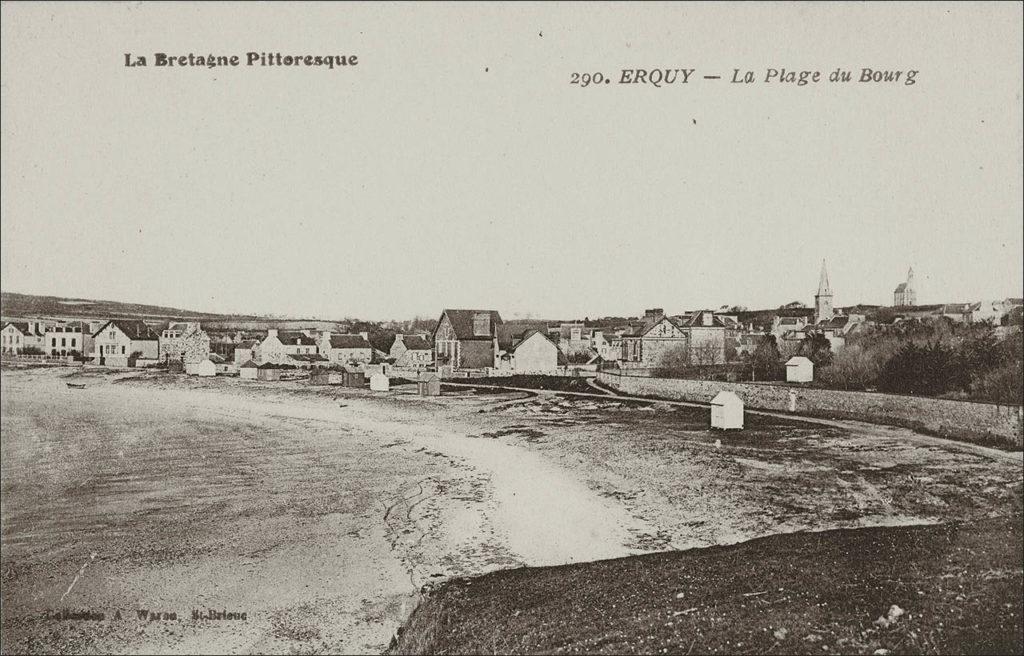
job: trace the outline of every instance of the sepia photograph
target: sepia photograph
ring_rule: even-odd
[[[1024,4],[1017,2],[1,2],[0,15],[0,654],[1024,654]]]

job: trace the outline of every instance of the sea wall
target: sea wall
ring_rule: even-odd
[[[714,381],[644,377],[602,372],[597,376],[600,382],[624,394],[656,397],[673,400],[707,403],[720,391],[733,391],[751,408],[777,411],[818,417],[856,420],[907,427],[934,435],[1021,450],[1024,421],[1024,407],[879,393],[820,389],[792,385],[765,383],[734,383]],[[795,411],[791,409],[791,394],[795,394]]]

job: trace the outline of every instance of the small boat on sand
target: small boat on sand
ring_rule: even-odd
[[[67,382],[66,384],[68,388],[77,389],[83,389],[86,387],[85,383],[77,383]]]

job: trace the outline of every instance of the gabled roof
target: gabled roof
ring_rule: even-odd
[[[3,327],[5,329],[9,326],[13,326],[20,332],[25,335],[34,334],[29,332],[28,322],[6,322]]]
[[[236,349],[251,349],[255,347],[258,343],[258,342],[254,340],[243,340],[236,345]]]
[[[403,335],[402,341],[408,350],[430,350],[432,347],[430,343],[423,336],[417,335]]]
[[[491,339],[498,336],[498,328],[503,322],[498,312],[493,310],[451,309],[445,309],[438,321],[438,327],[445,316],[447,316],[458,340]],[[490,334],[486,336],[475,335],[473,322],[474,314],[486,313],[490,315]]]
[[[332,335],[330,338],[330,348],[372,348],[370,343],[360,335]]]
[[[239,368],[247,368],[245,369],[252,368],[258,368],[258,366],[254,361],[250,359],[245,362],[246,363],[241,364]]]
[[[523,333],[522,337],[509,349],[514,352],[523,344],[534,335],[538,335],[542,338],[547,341],[558,351],[558,345],[546,334],[539,330],[531,329]]]
[[[277,335],[278,340],[285,345],[316,346],[316,341],[312,338],[299,331],[279,331]]]
[[[721,317],[717,316],[710,310],[705,310],[694,313],[694,315],[688,319],[684,325],[684,327],[690,328],[697,327],[726,327],[726,324]],[[702,317],[707,314],[712,316],[712,320],[710,325],[704,325]]]
[[[177,322],[169,324],[166,330],[171,331],[185,331],[188,327],[188,323]]]
[[[209,360],[216,364],[222,364],[226,361],[224,357],[216,353],[211,353],[208,357]]]
[[[647,325],[641,334],[641,336],[645,336],[663,322],[667,322],[679,330],[683,330],[686,322],[677,317],[669,316],[665,316],[654,322]]]
[[[906,291],[907,287],[907,283],[906,282],[898,284],[894,291],[894,293],[902,293]]]
[[[111,320],[106,323],[92,335],[95,337],[104,331],[111,324],[115,326],[133,341],[153,341],[159,339],[158,335],[145,323],[139,320]]]

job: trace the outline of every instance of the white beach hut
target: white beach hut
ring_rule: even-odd
[[[813,375],[814,363],[809,359],[803,356],[796,356],[789,359],[786,364],[786,378],[787,382],[813,382]]]
[[[711,427],[717,429],[742,429],[744,422],[744,403],[734,392],[722,391],[717,394],[711,402]]]
[[[382,373],[375,373],[370,376],[370,387],[371,391],[382,391],[386,392],[389,391],[390,383],[388,376]]]
[[[193,371],[195,375],[202,377],[211,377],[216,376],[217,370],[216,364],[208,358],[195,365]]]

